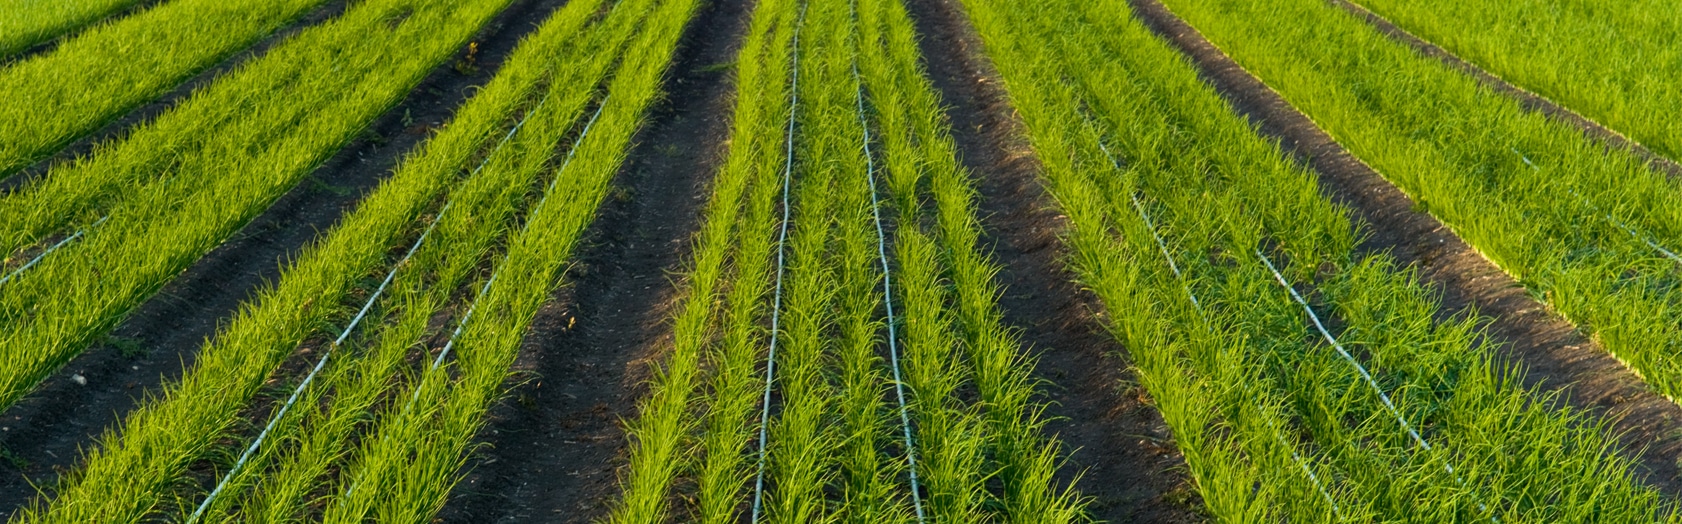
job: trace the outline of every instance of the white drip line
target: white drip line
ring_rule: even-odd
[[[1568,192],[1578,199],[1594,213],[1601,214],[1607,221],[1676,263],[1682,264],[1682,256],[1664,247],[1648,236],[1641,233],[1634,228],[1615,218],[1609,213],[1603,211],[1575,190],[1567,188]],[[1540,172],[1540,168],[1515,148],[1511,150],[1519,156],[1524,163],[1535,171]]]
[[[765,381],[757,445],[757,460],[754,498],[751,513],[751,523],[758,524],[763,510],[763,500],[765,479],[766,449],[778,338],[785,266],[785,249],[790,219],[790,189],[794,156],[794,135],[799,83],[799,40],[807,5],[802,3],[793,31],[790,100],[790,107],[785,140],[785,167],[782,176],[782,218],[777,245],[777,266]]]
[[[434,217],[423,232],[394,266],[338,337],[327,347],[322,356],[277,412],[270,419],[254,441],[247,447],[230,470],[222,476],[217,484],[186,521],[187,524],[195,524],[233,478],[244,466],[322,370],[334,351],[340,347],[365,317],[393,280],[399,269],[407,263],[423,244],[453,205],[453,201],[446,203]],[[472,178],[484,168],[497,151],[501,149],[548,100],[547,94],[539,105],[530,110],[505,135],[467,177]]]
[[[875,166],[871,142],[870,126],[865,111],[862,79],[855,61],[853,68],[853,74],[857,88],[856,100],[857,111],[863,132],[862,142],[867,168],[867,179],[871,195],[872,211],[878,244],[878,253],[883,273],[883,293],[887,319],[888,343],[897,403],[902,426],[908,464],[909,480],[915,514],[919,523],[925,522],[925,513],[921,499],[916,456],[916,447],[907,407],[897,342],[896,321],[893,305],[890,262],[886,250],[886,239],[882,221],[875,177]]]
[[[7,283],[25,271],[38,263],[51,253],[79,238],[89,231],[105,222],[110,217],[107,215],[102,217],[92,224],[75,232],[70,236],[54,244],[34,257],[28,262],[9,273],[4,277],[0,279],[0,285]]]
[[[473,316],[480,301],[484,297],[498,277],[512,251],[505,253],[501,263],[496,264],[489,279],[482,285],[440,352],[431,362],[426,373],[435,373],[450,353],[466,326]],[[581,130],[539,201],[528,215],[527,228],[531,222],[531,217],[535,217],[542,209],[548,198],[553,192],[560,178],[574,157],[578,148],[605,109],[611,95],[603,98],[600,105]],[[404,406],[397,414],[399,420],[408,413],[419,399],[422,388],[418,383]],[[346,490],[345,497],[354,493],[359,484],[353,480]],[[389,438],[389,433],[381,437],[382,443]]]
[[[1274,276],[1276,280],[1304,310],[1308,315],[1316,329],[1344,360],[1354,368],[1379,397],[1383,405],[1420,448],[1430,453],[1434,449],[1405,419],[1388,396],[1365,367],[1356,360],[1346,350],[1327,330],[1321,320],[1305,300],[1284,277],[1259,247],[1255,253]],[[1460,488],[1475,494],[1465,483],[1445,456],[1443,462],[1444,469],[1452,476]],[[1481,500],[1477,504],[1481,512],[1490,513],[1489,509]],[[1501,522],[1491,513],[1489,519],[1493,522]]]
[[[1274,421],[1262,408],[1260,404],[1251,399],[1252,406],[1270,429],[1273,437],[1283,447],[1289,450],[1293,459],[1313,484],[1331,509],[1335,517],[1340,521],[1344,519],[1339,506],[1319,477],[1312,469],[1307,459],[1300,454],[1296,447],[1289,444]],[[1182,287],[1198,314],[1207,322],[1208,319],[1200,303],[1171,254],[1164,240],[1158,232],[1155,225],[1136,194],[1130,193],[1132,204],[1135,210],[1147,227],[1169,267]],[[1099,145],[1118,173],[1122,168],[1116,158],[1101,141]]]

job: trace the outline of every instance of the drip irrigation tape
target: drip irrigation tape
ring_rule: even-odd
[[[79,230],[70,236],[54,244],[33,258],[28,262],[9,273],[4,278],[0,278],[0,285],[7,283],[25,271],[38,263],[48,255],[53,252],[84,235],[87,232],[99,226],[109,218],[108,214],[87,227]]]
[[[288,399],[270,419],[254,441],[247,447],[229,471],[223,475],[217,484],[186,521],[187,524],[195,524],[228,484],[260,447],[270,433],[316,378],[334,352],[352,334],[393,280],[399,269],[407,263],[423,244],[453,205],[453,201],[446,203],[434,217],[423,232],[394,266],[338,337],[330,344],[316,364],[290,395]],[[491,157],[499,150],[521,129],[528,119],[548,102],[547,94],[538,105],[526,113],[505,135],[467,177],[471,178],[478,174],[488,163]]]
[[[790,220],[790,191],[794,153],[794,135],[798,105],[799,71],[799,41],[806,11],[806,4],[802,1],[793,32],[789,120],[787,124],[785,142],[785,166],[782,176],[782,218],[777,245],[777,267],[767,360],[766,374],[757,444],[757,456],[755,491],[751,514],[751,524],[758,524],[763,510],[763,502],[766,456],[771,396],[773,385],[783,288],[786,242]]]
[[[1316,329],[1344,360],[1354,368],[1377,394],[1385,407],[1418,446],[1430,453],[1434,449],[1406,420],[1366,368],[1355,359],[1347,351],[1328,331],[1321,320],[1305,300],[1284,277],[1266,255],[1258,248],[1255,253],[1275,277],[1277,282],[1288,291],[1293,300],[1305,310]],[[1472,492],[1445,457],[1443,462],[1444,468],[1455,480],[1461,489]],[[1489,514],[1489,508],[1481,501],[1477,501],[1480,510]],[[1488,518],[1493,522],[1501,522],[1492,514]]]
[[[908,473],[915,515],[919,523],[925,522],[925,513],[921,498],[916,456],[916,446],[907,407],[897,342],[896,323],[892,297],[892,281],[890,264],[886,249],[886,240],[881,215],[875,175],[876,170],[871,143],[870,128],[864,105],[863,83],[855,61],[853,74],[857,88],[856,100],[857,112],[863,132],[862,144],[867,168],[866,174],[871,196],[872,212],[878,244],[878,253],[883,273],[883,283],[882,290],[885,304],[889,351],[899,415],[901,420],[908,464]]]
[[[455,343],[474,314],[479,303],[499,276],[505,264],[498,263],[489,278],[481,287],[439,354],[433,359],[428,368],[427,373],[435,372],[451,352]],[[552,193],[561,175],[570,164],[579,146],[603,112],[611,96],[603,98],[600,105],[581,130],[555,174],[543,196],[528,215],[528,227],[529,217],[536,216]],[[421,388],[417,385],[409,399],[398,413],[397,418],[405,416],[419,399]],[[346,497],[354,492],[358,485],[354,480],[345,491]],[[505,253],[503,259],[505,263],[510,253]],[[389,437],[382,434],[382,442]]]
[[[1619,220],[1609,213],[1603,211],[1572,188],[1567,190],[1578,199],[1595,214],[1599,214],[1607,221],[1677,264],[1682,264],[1682,256],[1664,247],[1649,236],[1643,234],[1634,228]],[[1512,151],[1519,156],[1524,163],[1535,171],[1540,172],[1540,167],[1535,164],[1526,156],[1514,148]]]
[[[1312,469],[1306,458],[1301,455],[1295,446],[1290,445],[1272,418],[1262,408],[1261,404],[1252,400],[1251,405],[1268,426],[1274,438],[1280,446],[1290,451],[1292,457],[1327,503],[1338,521],[1344,519],[1339,506],[1317,474]],[[1206,323],[1208,319],[1198,299],[1175,261],[1164,240],[1158,232],[1154,223],[1136,194],[1130,193],[1132,204],[1135,210],[1147,227],[1165,260],[1199,315]],[[1099,145],[1117,172],[1122,169],[1117,159],[1101,141]]]

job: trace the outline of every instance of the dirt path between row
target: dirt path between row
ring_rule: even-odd
[[[1366,21],[1387,36],[1406,44],[1424,56],[1436,58],[1452,68],[1471,76],[1490,89],[1514,98],[1527,110],[1543,114],[1567,125],[1577,128],[1590,138],[1604,143],[1613,149],[1628,150],[1652,168],[1673,178],[1682,177],[1682,166],[1675,161],[1653,152],[1640,144],[1619,133],[1539,95],[1510,83],[1436,45],[1417,37],[1370,10],[1345,0],[1326,0],[1332,4],[1349,12]]]
[[[1359,248],[1365,253],[1388,253],[1404,265],[1418,267],[1425,282],[1441,293],[1444,318],[1473,306],[1490,320],[1488,332],[1501,358],[1527,367],[1522,385],[1560,393],[1565,403],[1611,420],[1627,455],[1636,460],[1641,480],[1672,497],[1682,496],[1682,471],[1677,462],[1682,455],[1682,408],[1649,390],[1643,382],[1596,343],[1580,334],[1571,324],[1528,295],[1525,289],[1430,215],[1416,211],[1411,200],[1377,172],[1355,158],[1282,97],[1235,62],[1156,0],[1129,0],[1149,27],[1191,57],[1202,77],[1267,135],[1281,140],[1284,147],[1318,174],[1322,189],[1338,204],[1354,209],[1369,236]]]
[[[599,213],[564,287],[540,310],[516,363],[520,381],[491,413],[491,423],[480,435],[488,445],[469,461],[470,475],[456,487],[440,521],[478,524],[508,522],[590,523],[605,517],[620,488],[616,471],[624,465],[627,441],[621,421],[635,418],[637,402],[646,394],[651,364],[663,360],[672,342],[671,309],[679,291],[671,279],[683,269],[714,176],[727,148],[735,88],[726,66],[736,57],[752,6],[751,0],[710,0],[687,29],[665,83],[666,101],[654,108],[614,186],[614,194]]]
[[[1003,268],[997,278],[1006,290],[1000,302],[1008,324],[1021,330],[1023,340],[1038,356],[1037,377],[1047,380],[1042,399],[1050,402],[1046,414],[1054,419],[1046,428],[1064,442],[1069,461],[1058,471],[1057,480],[1065,486],[1080,478],[1077,489],[1092,500],[1090,515],[1102,521],[1167,523],[1202,522],[1201,502],[1185,475],[1183,458],[1173,444],[1171,432],[1132,375],[1124,348],[1104,330],[1096,314],[1101,307],[1095,296],[1075,284],[1075,276],[1063,265],[1068,255],[1059,237],[1068,226],[1038,177],[1039,166],[1000,81],[960,5],[950,0],[911,0],[907,2],[921,37],[920,46],[935,87],[942,95],[964,165],[978,178],[987,247]]]
[[[330,0],[263,38],[248,48],[234,53],[177,85],[174,89],[124,112],[96,130],[61,147],[57,152],[26,167],[8,177],[0,178],[0,195],[5,195],[46,174],[53,167],[92,153],[96,146],[113,142],[126,136],[136,127],[150,122],[171,109],[197,91],[211,84],[223,75],[265,54],[274,47],[307,29],[337,18],[347,9],[347,0]]]
[[[433,129],[447,121],[473,88],[490,79],[521,38],[566,2],[562,0],[518,0],[474,35],[479,45],[476,74],[464,74],[454,65],[467,56],[466,47],[434,69],[405,99],[369,124],[373,134],[354,140],[225,243],[210,252],[128,316],[106,342],[89,347],[17,405],[0,415],[0,514],[13,513],[37,495],[34,486],[50,487],[62,473],[81,464],[82,450],[91,448],[100,433],[114,429],[144,396],[160,394],[162,384],[176,382],[191,365],[198,351],[264,283],[278,280],[284,264],[320,232],[331,227],[392,171],[402,157],[432,134]]]

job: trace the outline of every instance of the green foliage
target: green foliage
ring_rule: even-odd
[[[134,6],[142,0],[65,0],[53,1],[31,0],[0,0],[0,60],[39,44],[75,31]]]
[[[0,408],[10,406],[42,379],[70,359],[201,256],[220,244],[359,133],[371,119],[392,106],[509,1],[493,0],[441,4],[419,0],[369,0],[332,22],[311,28],[264,57],[198,93],[169,112],[89,156],[50,170],[44,177],[0,198],[0,252],[10,252],[38,242],[65,227],[108,214],[110,220],[0,289]],[[395,27],[381,22],[388,14],[411,13]]]
[[[1433,43],[1521,87],[1541,95],[1621,133],[1672,159],[1682,159],[1682,120],[1657,116],[1672,114],[1682,106],[1682,92],[1673,87],[1682,70],[1682,48],[1667,44],[1682,40],[1682,13],[1673,3],[1654,0],[1615,2],[1584,0],[1463,1],[1442,0],[1408,1],[1388,0],[1358,0],[1358,4],[1373,10],[1415,35]]]
[[[1605,423],[1559,407],[1551,396],[1517,386],[1518,370],[1495,364],[1471,316],[1439,320],[1437,299],[1414,276],[1383,257],[1355,253],[1356,228],[1347,211],[1321,197],[1316,180],[1236,115],[1178,54],[1133,18],[1125,1],[1017,3],[967,0],[966,5],[1028,128],[1051,190],[1070,219],[1074,268],[1105,303],[1111,330],[1129,349],[1144,385],[1169,423],[1208,511],[1225,522],[1419,521],[1586,522],[1673,521],[1673,509],[1656,492],[1633,481],[1633,463],[1620,455]],[[1358,373],[1326,345],[1255,254],[1259,250],[1280,261],[1288,278],[1307,293],[1341,339],[1433,449],[1418,447]],[[1304,17],[1246,12],[1222,23],[1269,19],[1297,22]],[[1317,479],[1340,508],[1335,512],[1315,485]],[[1294,44],[1306,37],[1278,37]]]
[[[51,52],[0,68],[0,91],[8,93],[8,103],[0,106],[0,176],[10,174],[112,121],[127,112],[166,93],[191,76],[249,46],[318,5],[325,0],[179,0],[100,26],[65,41]],[[84,4],[89,2],[34,2],[38,6]],[[0,56],[6,55],[0,42]]]

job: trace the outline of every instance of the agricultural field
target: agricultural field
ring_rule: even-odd
[[[185,522],[483,523],[1682,522],[1682,136],[1677,133],[1676,47],[1682,16],[1661,2],[1279,0],[0,0],[0,365],[0,515],[14,523]]]

